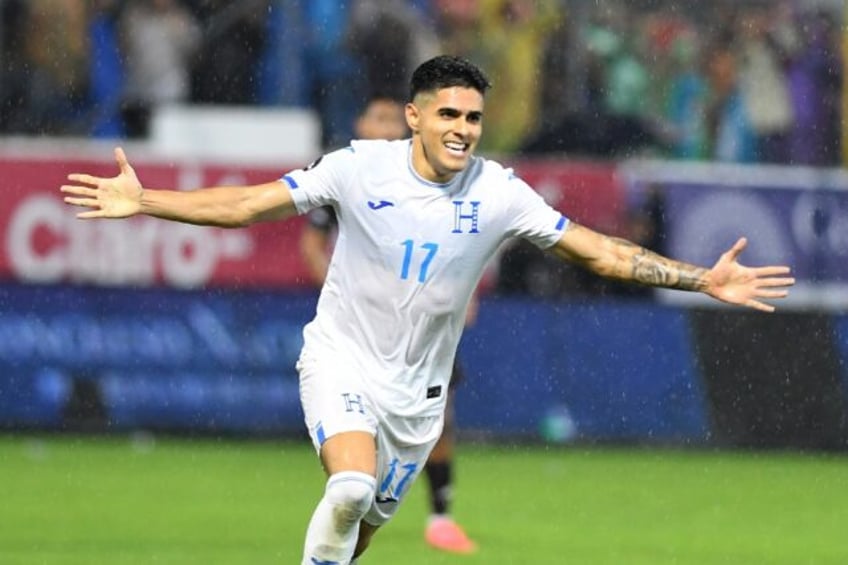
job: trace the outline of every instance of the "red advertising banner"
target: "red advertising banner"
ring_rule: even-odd
[[[81,221],[75,218],[76,209],[63,203],[59,189],[70,172],[84,171],[107,177],[117,172],[113,161],[31,157],[0,157],[2,248],[0,252],[0,279],[42,284],[70,284],[109,286],[196,288],[206,287],[255,288],[308,286],[307,272],[298,253],[298,239],[305,219],[297,218],[232,230],[188,225],[142,217],[121,221]],[[577,221],[613,233],[623,224],[623,194],[613,166],[544,162],[515,162],[516,173],[540,191],[549,203]],[[134,169],[147,187],[192,189],[201,186],[251,184],[278,178],[289,169],[251,166],[228,166],[190,162],[173,164],[134,161]]]

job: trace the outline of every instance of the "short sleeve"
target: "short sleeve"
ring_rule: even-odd
[[[560,239],[569,222],[568,218],[545,202],[543,198],[525,182],[511,174],[506,186],[510,199],[510,225],[507,231],[509,236],[520,237],[527,239],[542,249],[553,246]]]
[[[286,183],[291,191],[292,197],[299,213],[303,214],[317,207],[332,205],[338,202],[340,194],[344,192],[343,187],[347,179],[355,178],[357,163],[356,155],[352,148],[348,147],[324,155],[305,168],[291,171],[282,177],[281,181]]]

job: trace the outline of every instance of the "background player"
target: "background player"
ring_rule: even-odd
[[[784,298],[794,281],[786,266],[746,267],[737,262],[747,242],[741,237],[710,269],[669,259],[623,239],[606,236],[569,220],[551,207],[523,181],[497,163],[473,155],[482,132],[484,95],[490,84],[480,69],[458,57],[440,56],[422,63],[413,74],[405,115],[413,137],[409,141],[360,140],[278,180],[251,186],[215,187],[192,191],[156,190],[143,187],[120,147],[114,153],[121,173],[111,179],[72,173],[62,189],[67,203],[88,209],[78,214],[81,219],[130,217],[140,214],[193,224],[235,228],[261,221],[278,220],[328,204],[337,207],[340,233],[314,318],[304,329],[304,345],[298,362],[301,400],[308,429],[329,480],[307,528],[302,565],[351,565],[365,551],[375,532],[395,514],[441,434],[449,379],[469,302],[485,266],[507,237],[522,237],[603,277],[661,287],[700,292],[723,302],[769,312],[775,308],[762,300]]]
[[[430,508],[431,512],[425,532],[425,541],[434,548],[455,553],[470,553],[476,550],[476,545],[450,516],[450,508],[453,490],[454,450],[456,436],[454,390],[463,374],[457,358],[454,363],[449,385],[445,417],[444,429],[428,459],[424,470],[428,480]],[[310,212],[300,239],[300,250],[314,283],[320,287],[324,284],[329,265],[332,246],[338,227],[335,211],[332,206],[323,206]],[[409,134],[404,113],[404,104],[392,98],[378,95],[369,100],[356,120],[354,131],[358,139],[374,139],[397,140],[406,138]],[[466,317],[466,325],[472,324],[476,318],[477,300],[472,298]]]

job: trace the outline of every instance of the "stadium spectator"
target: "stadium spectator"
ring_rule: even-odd
[[[220,0],[202,0],[196,3],[194,11],[202,31],[200,45],[196,50],[192,62],[191,98],[192,102],[241,105],[256,104],[259,100],[259,83],[261,56],[266,48],[267,18],[272,0],[243,0],[239,3]]]
[[[434,19],[441,47],[443,53],[467,57],[471,57],[477,48],[481,33],[481,13],[480,0],[433,0],[433,9]]]
[[[126,80],[122,105],[122,114],[127,135],[131,137],[144,137],[148,136],[152,112],[161,105],[187,102],[190,94],[190,71],[191,59],[200,44],[200,30],[194,17],[179,0],[138,0],[127,5],[121,16],[120,31],[121,46],[125,64]]]
[[[794,124],[790,134],[789,161],[793,164],[833,166],[840,162],[840,109],[843,80],[843,66],[839,56],[840,33],[832,18],[819,9],[810,13],[800,14],[800,45],[788,69],[788,78]]]
[[[125,132],[120,109],[124,85],[124,67],[121,55],[118,37],[118,23],[123,5],[119,0],[97,0],[92,3],[91,19],[88,25],[91,49],[89,69],[90,83],[88,117],[88,129],[94,137],[111,138],[123,137]]]
[[[0,130],[12,133],[19,133],[25,130],[27,124],[26,115],[27,98],[31,89],[29,85],[31,76],[27,62],[25,48],[28,35],[27,20],[27,4],[22,0],[9,0],[0,4],[0,23],[2,27],[0,31],[0,64],[0,114]]]
[[[673,41],[670,51],[671,76],[668,85],[668,92],[663,104],[665,118],[671,130],[671,156],[680,159],[703,159],[707,157],[708,147],[706,116],[708,89],[707,83],[701,72],[700,60],[701,56],[699,41],[695,31],[690,29],[676,37]]]
[[[756,155],[754,134],[751,127],[738,79],[738,62],[735,48],[735,34],[729,26],[719,32],[708,50],[709,54],[705,62],[709,92],[706,117],[710,147],[710,154],[713,159],[730,162],[752,162]]]
[[[24,132],[42,135],[82,133],[80,119],[85,108],[88,91],[88,61],[87,4],[84,0],[44,0],[27,4],[27,32],[24,38],[29,91],[25,99],[23,111],[24,122],[21,128]]]
[[[453,492],[454,450],[456,433],[454,399],[455,387],[463,379],[463,372],[457,359],[455,360],[449,384],[444,429],[428,459],[424,469],[428,482],[431,514],[425,532],[425,540],[434,548],[455,553],[470,553],[476,550],[476,545],[450,515]],[[337,233],[338,223],[335,211],[330,205],[312,210],[300,239],[300,251],[314,282],[320,288],[324,285],[331,258],[331,250]],[[357,138],[396,140],[405,138],[409,134],[404,115],[404,106],[398,99],[375,94],[364,106],[356,122],[355,131]],[[473,323],[477,309],[475,298],[466,319],[467,324]]]
[[[487,136],[481,142],[480,151],[502,154],[514,153],[526,138],[537,128],[538,108],[540,99],[541,65],[544,44],[559,22],[560,14],[555,2],[548,0],[481,0],[481,35],[477,52],[471,54],[474,60],[488,69],[493,82],[499,87],[492,92],[486,103]]]
[[[364,74],[368,90],[402,101],[407,95],[408,82],[412,71],[417,65],[439,53],[438,41],[428,19],[404,0],[355,0],[346,40],[350,49],[358,58],[357,63]]]
[[[703,293],[724,302],[764,311],[775,309],[762,300],[782,298],[793,283],[788,267],[749,268],[737,263],[747,241],[739,240],[709,269],[668,259],[622,239],[606,236],[568,220],[508,169],[474,155],[482,131],[483,97],[490,84],[482,71],[464,59],[441,55],[420,65],[413,74],[406,116],[413,138],[399,141],[361,140],[268,183],[250,186],[209,188],[190,191],[149,189],[142,186],[120,147],[114,151],[120,173],[111,179],[72,173],[62,191],[68,204],[84,207],[80,219],[131,217],[140,214],[193,224],[238,227],[261,221],[278,220],[328,204],[337,208],[341,233],[313,321],[304,328],[304,344],[299,362],[301,399],[309,432],[329,479],[307,529],[302,563],[356,563],[376,531],[394,515],[442,432],[447,387],[469,302],[485,266],[506,236],[522,237],[598,274],[619,280]]]
[[[786,11],[785,2],[776,7],[763,8],[759,7],[746,9],[738,23],[739,51],[740,62],[739,73],[740,95],[755,138],[755,160],[759,162],[788,163],[788,137],[794,119],[785,69],[796,48],[797,40],[793,24]],[[775,18],[770,13],[777,13],[779,17]]]
[[[354,0],[312,0],[301,6],[304,34],[305,86],[311,106],[318,112],[322,127],[322,142],[325,147],[334,148],[346,145],[353,136],[352,123],[368,88],[356,58],[347,48],[346,38]]]

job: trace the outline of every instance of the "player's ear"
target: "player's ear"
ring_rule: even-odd
[[[412,102],[408,102],[405,107],[405,115],[407,124],[409,128],[412,133],[417,133],[419,128],[420,111],[416,105]]]

